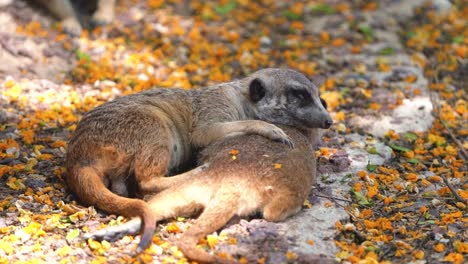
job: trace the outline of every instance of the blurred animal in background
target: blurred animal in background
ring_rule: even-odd
[[[88,4],[89,1],[85,1],[87,3],[80,3],[84,1],[73,0],[31,0],[47,8],[50,12],[60,20],[63,25],[64,31],[69,34],[75,36],[80,36],[82,29],[76,6],[82,4]],[[91,18],[91,22],[95,25],[101,25],[109,23],[114,19],[114,10],[115,0],[95,0],[95,10]]]

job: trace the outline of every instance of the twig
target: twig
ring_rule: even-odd
[[[433,92],[429,91],[430,99],[433,106],[433,112],[435,117],[439,120],[446,130],[451,138],[456,143],[460,150],[460,154],[459,156],[463,159],[465,163],[468,159],[468,154],[463,145],[456,137],[451,130],[447,125],[442,119],[440,115],[440,108],[435,96]],[[435,82],[438,83],[437,72],[433,74],[435,74]]]
[[[444,182],[450,190],[457,200],[463,203],[467,203],[467,201],[460,196],[455,189],[449,182],[445,175],[441,174],[440,173],[440,178],[441,176]]]
[[[14,56],[17,56],[18,54],[17,50],[12,47],[7,41],[2,38],[1,40],[0,38],[0,46],[4,47],[2,48],[9,53]]]
[[[453,133],[446,124],[439,116],[439,119],[442,124],[444,127],[448,132],[453,141],[457,144],[460,149],[462,155],[460,155],[462,159],[466,162],[468,159],[468,151],[467,153],[462,143],[457,139]]]
[[[393,244],[389,244],[391,245],[388,245],[387,249],[384,250],[382,254],[380,254],[379,259],[379,261],[382,261],[387,255],[391,253],[391,252],[396,250],[396,246]]]
[[[418,218],[415,225],[416,227],[423,216],[425,214],[421,213]]]
[[[350,203],[353,201],[345,199],[332,196],[330,196],[319,194],[313,194],[316,196],[329,199],[332,200],[337,200],[346,202]]]
[[[409,196],[411,197],[415,197],[421,199],[431,199],[446,200],[453,200],[456,198],[448,197],[443,197],[427,196]]]

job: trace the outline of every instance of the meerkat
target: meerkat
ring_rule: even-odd
[[[81,35],[82,27],[77,16],[75,11],[73,7],[72,0],[32,0],[44,6],[54,15],[62,22],[65,32],[71,35],[77,36]],[[112,22],[114,15],[114,10],[115,0],[96,0],[96,10],[92,16],[92,22],[97,25],[106,24]]]
[[[201,165],[193,170],[176,176],[178,182],[165,189],[148,200],[148,204],[155,213],[155,217],[157,221],[180,216],[191,216],[202,211],[199,217],[194,223],[181,237],[176,244],[189,259],[203,263],[226,262],[196,247],[200,239],[223,227],[234,215],[245,216],[260,212],[267,221],[281,221],[298,212],[308,196],[316,176],[316,162],[312,146],[319,140],[319,129],[310,129],[302,130],[284,127],[284,129],[293,140],[296,146],[293,150],[283,144],[271,141],[258,135],[241,135],[221,140],[210,145],[201,152],[199,161]],[[141,222],[140,218],[135,218],[121,225],[109,227],[86,235],[85,238],[104,239],[112,241],[128,234],[136,234],[140,228]],[[151,242],[140,240],[138,251],[147,246],[140,244]]]
[[[95,206],[107,212],[123,215],[129,217],[140,216],[144,223],[142,230],[142,244],[148,244],[155,229],[154,211],[142,199],[128,198],[130,185],[136,185],[138,195],[157,192],[177,181],[177,177],[164,177],[175,173],[189,163],[194,149],[202,148],[223,137],[241,134],[256,134],[292,146],[291,140],[284,131],[272,123],[289,125],[300,128],[328,128],[332,122],[328,113],[321,103],[318,88],[301,73],[287,69],[263,69],[241,80],[193,90],[169,89],[152,89],[116,99],[95,108],[84,115],[68,145],[66,160],[67,173],[65,179],[68,187],[84,203]]]

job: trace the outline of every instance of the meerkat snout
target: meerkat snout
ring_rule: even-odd
[[[323,128],[326,129],[330,128],[333,123],[334,122],[330,119],[331,120],[326,120],[324,123],[324,124]]]
[[[333,121],[329,115],[327,111],[327,116],[326,120],[325,120],[322,128],[326,129],[330,128],[333,123]],[[328,110],[328,106],[326,102],[323,98],[320,98],[320,99],[322,106],[326,109],[324,110]]]

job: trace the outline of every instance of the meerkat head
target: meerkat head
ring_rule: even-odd
[[[329,128],[333,122],[326,108],[326,103],[319,95],[319,89],[304,75],[296,71],[288,69],[265,69],[256,72],[246,79],[248,88],[248,98],[252,105],[253,110],[259,119],[272,123],[281,124],[302,128]]]

